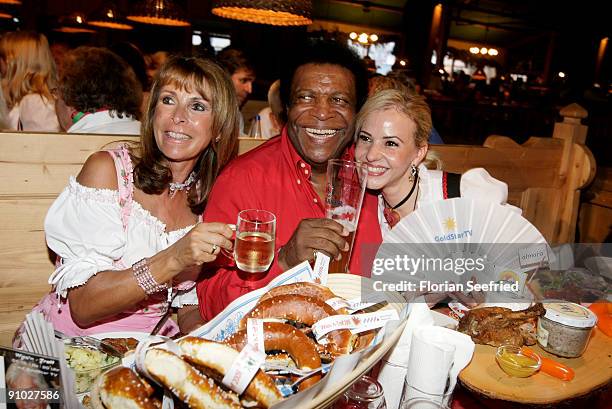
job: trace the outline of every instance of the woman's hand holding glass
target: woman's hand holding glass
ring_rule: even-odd
[[[191,267],[197,266],[214,261],[219,254],[222,248],[228,251],[232,251],[233,247],[232,237],[234,233],[230,225],[222,223],[215,222],[211,223],[199,223],[188,233],[174,244],[167,249],[176,264],[175,268],[180,272]]]

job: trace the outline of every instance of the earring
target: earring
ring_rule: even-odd
[[[418,168],[413,164],[411,164],[410,169],[410,175],[409,180],[410,182],[414,182],[415,179],[418,174]]]
[[[215,142],[218,143],[220,140],[220,136],[218,136],[215,138]]]

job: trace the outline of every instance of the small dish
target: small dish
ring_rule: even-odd
[[[516,377],[527,377],[532,375],[540,369],[541,365],[541,359],[537,356],[530,357],[522,353],[520,347],[509,345],[502,345],[497,350],[495,357],[498,364],[506,374]]]
[[[67,363],[69,367],[72,368],[75,374],[75,392],[77,394],[89,391],[94,380],[102,373],[111,368],[120,364],[122,360],[117,357],[111,356],[90,345],[84,345],[78,342],[73,342],[69,339],[64,340]]]

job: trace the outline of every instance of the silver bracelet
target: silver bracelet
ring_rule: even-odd
[[[152,275],[149,266],[147,258],[144,258],[139,261],[133,264],[132,268],[134,276],[136,279],[137,283],[143,290],[147,296],[154,294],[167,289],[168,288],[166,283],[159,284]]]

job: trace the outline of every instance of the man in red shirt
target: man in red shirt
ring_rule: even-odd
[[[354,53],[338,43],[320,42],[299,50],[299,54],[287,67],[281,78],[281,98],[287,109],[288,121],[280,136],[237,158],[227,166],[218,178],[209,196],[203,219],[235,224],[239,211],[246,209],[262,209],[275,213],[277,220],[275,259],[269,270],[261,275],[242,272],[235,267],[225,267],[207,272],[197,287],[200,312],[205,321],[210,320],[233,300],[246,293],[264,286],[281,273],[305,260],[312,260],[316,251],[321,251],[333,257],[339,257],[342,250],[349,246],[345,239],[348,234],[341,225],[325,217],[324,201],[327,161],[350,153],[345,152],[352,141],[354,117],[367,96],[367,74],[361,60]],[[349,269],[352,273],[370,276],[369,263],[362,263],[362,248],[365,243],[380,244],[381,236],[377,215],[377,205],[375,196],[366,195],[357,230]]]

